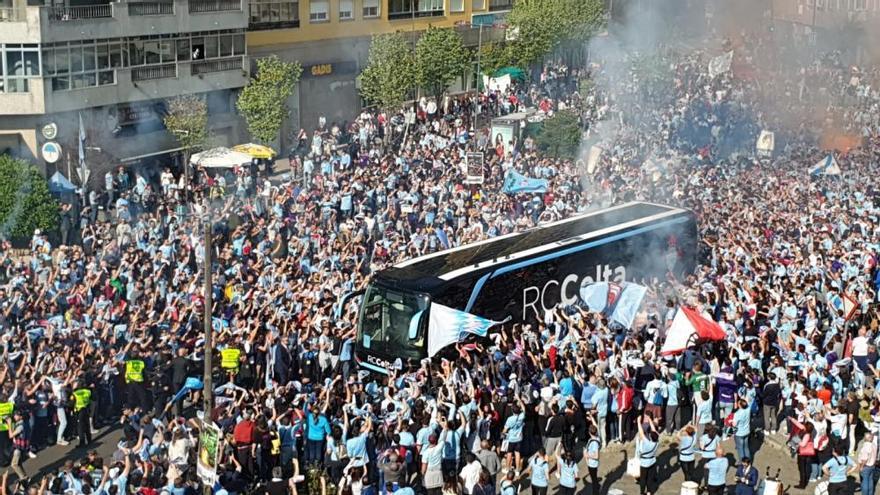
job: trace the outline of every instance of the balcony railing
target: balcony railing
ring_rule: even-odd
[[[192,62],[191,67],[191,75],[196,76],[208,73],[220,72],[238,70],[242,70],[244,66],[244,58],[238,56],[226,58],[197,61]]]
[[[500,11],[511,10],[513,6],[513,0],[489,0],[489,11]]]
[[[167,78],[173,78],[177,77],[177,63],[171,63],[169,64],[132,68],[131,71],[131,80],[135,82]]]
[[[92,5],[68,7],[56,6],[58,7],[49,7],[50,11],[50,19],[54,21],[67,21],[93,19],[108,18],[112,18],[112,8],[110,4],[103,4],[101,5]]]
[[[141,16],[164,15],[174,15],[174,4],[171,2],[128,2],[128,12],[130,16]]]
[[[189,0],[189,13],[201,13],[242,10],[242,0]]]
[[[20,8],[14,7],[0,7],[0,22],[19,22],[25,20],[25,10]]]

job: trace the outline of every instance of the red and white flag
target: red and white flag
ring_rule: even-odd
[[[663,346],[661,350],[661,355],[672,355],[680,353],[698,341],[718,341],[726,339],[726,332],[718,323],[705,318],[696,311],[682,306],[678,311],[670,326]]]

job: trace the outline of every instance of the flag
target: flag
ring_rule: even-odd
[[[504,180],[502,191],[507,194],[524,193],[545,193],[548,188],[548,181],[545,179],[538,179],[527,177],[519,173],[513,169],[509,169]]]
[[[632,283],[621,284],[609,282],[599,282],[582,286],[580,291],[581,303],[591,311],[605,314],[611,320],[620,324],[626,328],[630,327],[636,315],[647,292],[647,287]]]
[[[661,350],[661,355],[671,355],[680,353],[698,341],[705,340],[719,341],[726,339],[726,333],[718,323],[705,318],[695,310],[681,306],[668,330],[666,339]]]
[[[432,357],[445,347],[463,339],[467,333],[485,337],[492,326],[502,323],[490,320],[445,306],[435,303],[431,303],[428,332],[428,356]]]
[[[203,382],[199,378],[193,377],[187,377],[185,382],[181,389],[177,393],[172,399],[171,402],[172,404],[180,400],[187,394],[191,391],[202,390],[204,387]]]
[[[852,318],[858,308],[858,305],[852,297],[845,293],[843,294],[837,294],[829,295],[828,300],[828,306],[836,317],[842,310],[845,319],[848,320]]]
[[[830,154],[815,164],[810,170],[810,175],[839,175],[842,173],[838,163],[831,153]]]
[[[439,228],[435,230],[435,234],[437,238],[441,244],[444,248],[444,249],[448,249],[450,246],[447,234],[443,229]]]
[[[86,166],[85,163],[85,145],[86,135],[82,118],[81,113],[78,115],[79,119],[78,146],[78,161],[80,170],[84,170]]]
[[[713,58],[710,62],[708,68],[710,78],[714,78],[723,73],[727,72],[731,66],[733,55],[733,50]]]

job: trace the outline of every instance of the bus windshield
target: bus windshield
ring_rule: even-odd
[[[411,359],[422,359],[423,355],[429,299],[427,295],[393,290],[376,284],[371,284],[366,291],[361,310],[357,343],[363,349],[395,358]]]

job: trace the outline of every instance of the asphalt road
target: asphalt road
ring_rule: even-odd
[[[96,449],[101,457],[110,458],[122,436],[121,428],[105,428],[95,435],[93,444],[87,449],[76,448],[74,441],[68,446],[54,446],[39,453],[35,459],[25,459],[24,467],[28,475],[35,478],[57,470],[66,460],[84,458],[89,450]],[[784,436],[778,435],[763,441],[759,440],[753,446],[753,451],[757,446],[754,463],[762,477],[769,466],[773,475],[777,469],[781,469],[780,477],[789,495],[814,494],[815,484],[811,484],[806,490],[796,490],[793,486],[797,484],[798,478],[797,464],[784,447]],[[603,495],[613,488],[621,490],[625,495],[634,495],[638,493],[637,481],[625,474],[627,459],[633,455],[634,445],[630,443],[625,445],[612,444],[602,450],[600,460],[600,473]],[[658,478],[661,482],[660,488],[656,495],[679,495],[683,477],[677,462],[677,452],[674,441],[663,437],[658,457]],[[728,440],[722,444],[733,467],[735,451],[732,440]],[[732,467],[728,474],[728,482],[732,483],[736,471]],[[578,493],[589,494],[589,489],[580,484]],[[586,475],[586,468],[582,461],[581,468],[581,476]],[[523,487],[522,493],[530,493],[526,482]],[[554,486],[557,481],[555,475],[551,475],[551,482]],[[732,484],[729,491],[733,493]]]

